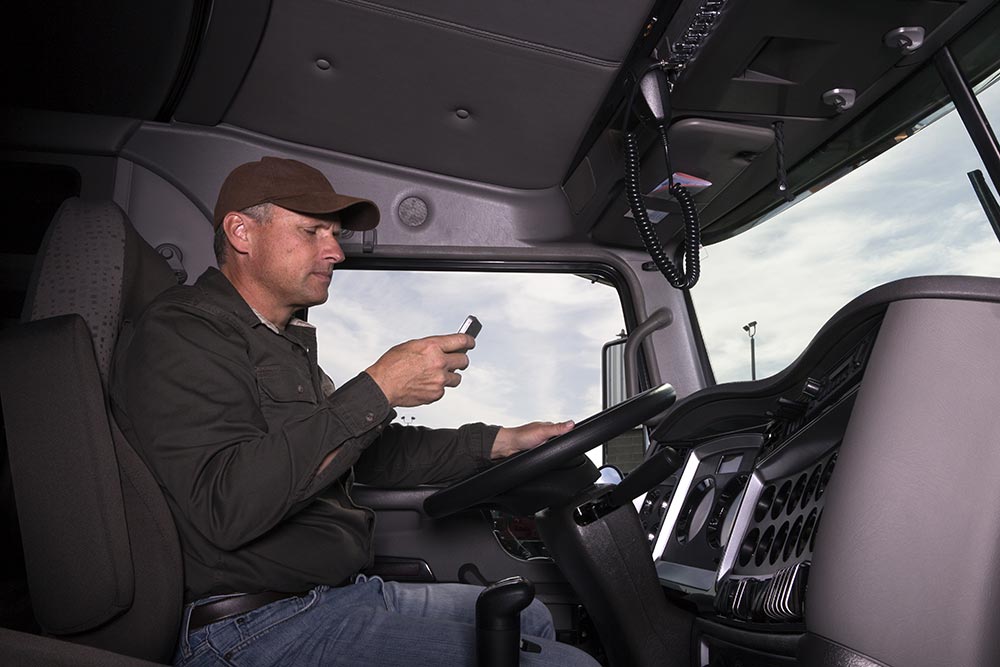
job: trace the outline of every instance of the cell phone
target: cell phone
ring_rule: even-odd
[[[460,328],[458,332],[467,334],[475,338],[482,329],[482,324],[475,315],[469,315]]]

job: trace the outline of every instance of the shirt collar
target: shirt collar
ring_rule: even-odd
[[[258,311],[251,306],[249,306],[252,311],[260,321],[260,322],[275,333],[282,334],[281,330]],[[297,326],[311,329],[315,329],[314,325],[307,322],[296,317],[292,317],[288,322],[288,326]]]

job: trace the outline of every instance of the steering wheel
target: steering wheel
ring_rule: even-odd
[[[423,509],[433,518],[440,518],[483,502],[564,465],[596,446],[650,419],[671,406],[676,399],[676,392],[670,384],[664,384],[640,393],[579,423],[568,433],[556,437],[533,449],[518,453],[473,476],[441,490],[426,498]]]

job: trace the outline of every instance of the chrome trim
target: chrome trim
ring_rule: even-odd
[[[728,539],[716,578],[716,586],[727,575],[731,572],[734,566],[743,541],[753,520],[753,513],[765,485],[761,474],[758,470],[754,470],[749,479],[739,507],[737,516]]]
[[[693,481],[703,457],[698,457],[697,450],[692,450],[689,454],[682,473],[672,494],[670,504],[662,522],[652,552],[652,557],[654,562],[660,559],[665,549],[667,541],[673,533],[682,507],[692,487]]]

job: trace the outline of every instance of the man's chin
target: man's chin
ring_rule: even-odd
[[[324,291],[322,294],[318,294],[312,295],[308,303],[304,304],[303,307],[307,308],[309,307],[321,305],[327,302],[329,295],[328,291]]]
[[[328,289],[319,290],[319,288],[307,291],[303,291],[299,296],[298,302],[294,307],[303,309],[308,308],[326,303],[329,297],[329,293]]]
[[[329,289],[333,275],[315,273],[311,276],[317,280],[311,281],[309,298],[310,302],[308,307],[325,303],[329,297]]]

